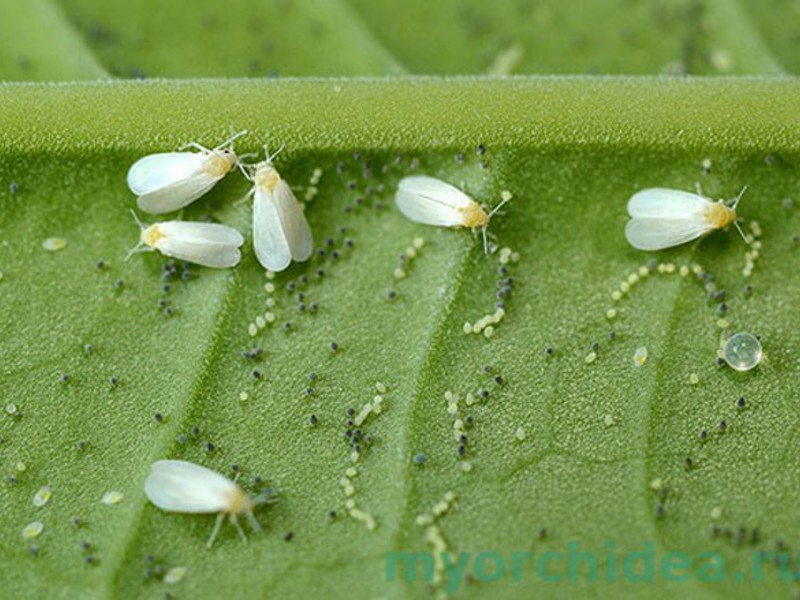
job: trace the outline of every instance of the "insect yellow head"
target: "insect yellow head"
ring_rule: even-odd
[[[224,149],[222,150],[214,150],[209,156],[203,168],[204,172],[213,177],[217,178],[221,178],[229,172],[237,163],[237,157],[235,153],[232,149]]]
[[[461,209],[463,220],[463,225],[472,229],[481,228],[485,228],[489,222],[489,217],[482,207],[478,203],[474,202],[466,207]]]
[[[265,162],[260,164],[257,168],[255,176],[255,182],[256,186],[266,190],[270,193],[274,193],[274,191],[281,179],[280,174],[267,162]]]
[[[710,205],[706,210],[703,216],[707,223],[711,226],[716,229],[722,228],[735,221],[737,217],[735,209],[727,206],[723,201],[719,201]]]
[[[141,243],[144,244],[154,249],[159,240],[165,237],[158,224],[157,223],[141,229],[140,236]]]
[[[255,505],[252,497],[243,490],[237,486],[238,487],[229,494],[228,512],[232,514],[244,514],[251,513]]]

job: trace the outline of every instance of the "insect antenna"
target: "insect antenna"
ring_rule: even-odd
[[[747,189],[746,184],[739,193],[732,204],[731,209],[735,212],[738,205]],[[734,225],[746,244],[750,245],[750,239],[746,235],[739,224],[737,219],[733,221]]]
[[[220,150],[228,146],[232,147],[235,140],[240,137],[247,134],[248,132],[246,129],[241,131],[233,134],[226,140],[221,144],[214,149],[214,151]],[[233,130],[233,128],[230,129]]]
[[[487,218],[490,221],[493,216],[498,213],[498,212],[504,205],[510,201],[510,198],[505,198],[488,213]],[[484,249],[485,254],[489,254],[489,249],[488,238],[487,234],[488,222],[487,225],[482,228],[482,233]]]
[[[271,165],[273,161],[276,156],[281,153],[285,146],[285,144],[281,144],[281,145],[275,153],[271,154],[269,152],[267,143],[265,144],[264,149],[266,157],[266,162]]]
[[[746,184],[739,193],[735,199],[731,207],[731,209],[735,211],[736,210],[739,203],[747,189],[747,188]]]
[[[501,202],[490,211],[487,216],[490,219],[506,204],[511,200],[510,198],[506,198],[501,200]]]
[[[236,165],[244,177],[249,181],[254,181],[254,172],[256,167],[256,163],[245,163],[242,159],[258,156],[254,153],[249,153],[244,155],[237,157]]]
[[[133,254],[140,252],[143,246],[145,245],[141,239],[140,239],[138,243],[128,252],[124,260],[126,263]],[[140,229],[140,231],[147,228],[141,221],[132,209],[130,211],[136,223]]]
[[[205,154],[209,154],[214,151],[196,142],[189,142],[178,147],[179,151],[189,148],[193,148],[199,150]]]

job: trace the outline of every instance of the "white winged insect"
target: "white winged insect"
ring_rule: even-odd
[[[151,250],[158,250],[166,256],[212,268],[229,268],[235,266],[241,259],[240,247],[244,242],[242,235],[235,229],[225,225],[214,223],[179,221],[160,222],[147,226],[140,222],[135,213],[132,214],[140,228],[140,241],[128,254],[126,259],[136,252]]]
[[[483,207],[461,190],[441,180],[427,176],[409,176],[400,180],[395,197],[395,202],[402,213],[410,220],[424,224],[446,227],[465,227],[475,230],[481,230],[483,236],[484,248],[488,253],[488,243],[486,233],[491,218],[509,199],[504,199],[487,214]]]
[[[631,220],[627,223],[625,232],[628,242],[634,247],[641,250],[659,250],[679,245],[696,239],[714,230],[722,228],[733,222],[747,242],[743,233],[736,222],[737,217],[736,208],[746,190],[745,186],[730,206],[723,200],[714,202],[701,194],[662,188],[651,188],[639,191],[630,198],[627,207]]]
[[[309,258],[313,250],[313,236],[309,225],[304,214],[303,207],[296,199],[290,187],[273,166],[272,161],[277,153],[272,155],[267,154],[266,160],[253,165],[248,165],[246,176],[255,184],[250,194],[254,195],[253,208],[253,244],[258,261],[265,268],[271,271],[281,271],[287,268],[292,260],[302,262]]]
[[[233,141],[248,132],[241,131],[211,150],[196,143],[188,144],[182,148],[193,147],[200,152],[175,152],[151,154],[140,159],[131,166],[127,176],[127,182],[131,191],[138,196],[137,204],[140,209],[151,214],[159,214],[175,211],[186,206],[207,192],[221,179],[237,165],[237,156],[233,149]]]
[[[144,485],[145,494],[154,505],[165,511],[180,513],[219,513],[206,547],[211,547],[218,533],[225,515],[229,516],[231,522],[237,529],[240,539],[246,542],[246,537],[236,518],[240,515],[245,515],[256,533],[262,529],[252,513],[259,501],[247,494],[237,483],[210,469],[190,462],[178,460],[159,460],[151,465],[151,471]]]

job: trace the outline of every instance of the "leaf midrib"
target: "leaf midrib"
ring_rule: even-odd
[[[58,30],[59,35],[67,39],[67,43],[74,54],[72,58],[77,62],[83,63],[86,75],[97,78],[110,78],[108,71],[104,68],[92,50],[88,47],[80,34],[71,26],[62,9],[54,0],[34,0],[37,4],[42,17],[53,24]]]
[[[657,399],[663,395],[660,391],[663,382],[669,376],[664,361],[658,361],[650,393],[648,395],[648,416],[643,447],[644,459],[641,463],[642,473],[642,492],[643,505],[641,523],[647,523],[658,555],[663,556],[670,552],[663,539],[661,529],[656,521],[654,509],[653,494],[650,494],[650,482],[657,476],[653,471],[653,460],[662,457],[657,451],[658,429],[659,418],[662,412],[657,405]],[[685,302],[686,296],[699,293],[692,278],[681,278],[671,304],[664,342],[664,355],[670,355],[682,316],[680,308]],[[690,579],[693,590],[708,591],[708,587],[696,578]],[[695,255],[695,245],[687,261],[693,262]]]
[[[460,250],[460,254],[446,284],[448,296],[443,302],[433,320],[435,324],[424,342],[420,362],[421,366],[417,371],[413,386],[414,392],[407,406],[403,420],[408,424],[404,432],[419,431],[411,424],[416,423],[425,423],[425,419],[415,419],[415,415],[422,409],[423,403],[430,400],[430,383],[434,376],[433,358],[437,356],[452,326],[450,317],[459,298],[462,286],[475,262],[470,259],[476,247],[468,245]],[[409,494],[404,494],[399,522],[407,528],[396,532],[390,545],[391,550],[398,551],[405,549],[403,536],[413,524],[414,520]],[[404,489],[409,490],[412,486],[411,482],[415,473],[411,459],[402,462],[401,475]],[[410,444],[406,442],[403,455],[410,458]],[[404,436],[402,441],[409,442],[414,440],[417,436]]]
[[[213,357],[219,352],[219,348],[224,342],[224,332],[230,322],[231,307],[244,288],[242,272],[233,271],[224,279],[216,296],[221,299],[221,309],[215,313],[208,344],[204,353],[198,361],[200,366],[195,370],[196,375],[186,401],[176,402],[176,415],[165,426],[165,431],[162,435],[163,443],[155,447],[149,458],[148,465],[157,460],[171,458],[175,453],[177,435],[182,431],[188,431],[193,412],[204,395],[207,379],[213,375]],[[118,592],[126,586],[123,577],[126,566],[130,564],[138,549],[137,543],[144,528],[142,524],[148,502],[143,490],[143,480],[134,499],[135,509],[123,535],[119,536],[120,543],[115,545],[113,552],[107,561],[113,565],[108,571],[107,588]]]

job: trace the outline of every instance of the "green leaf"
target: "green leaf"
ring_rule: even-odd
[[[5,58],[0,66],[0,74],[6,80],[52,80],[56,79],[75,80],[103,78],[107,76],[105,71],[85,46],[79,36],[70,26],[62,12],[49,0],[32,0],[28,2],[3,3],[0,7],[0,55]]]
[[[336,74],[341,76],[399,74],[404,70],[381,46],[342,0],[319,3],[282,1],[263,3],[199,3],[193,0],[178,0],[166,3],[154,3],[145,11],[140,3],[109,3],[92,0],[63,0],[63,4],[101,60],[113,74],[123,77],[188,77],[195,76],[210,77],[312,75]]]
[[[787,2],[777,0],[766,6],[762,3],[752,0],[743,0],[735,5],[744,5],[740,11],[743,15],[743,19],[751,23],[753,29],[758,31],[759,36],[770,49],[774,56],[780,61],[787,71],[796,74],[800,71],[800,54],[798,50],[800,46],[800,6]]]
[[[799,532],[791,515],[798,484],[791,473],[798,337],[790,323],[799,283],[793,269],[799,217],[781,203],[796,190],[800,141],[793,110],[800,98],[795,81],[576,79],[124,83],[49,86],[9,85],[0,88],[3,196],[0,288],[10,315],[3,325],[4,396],[22,415],[1,421],[3,472],[17,481],[3,487],[3,558],[15,574],[4,582],[11,595],[141,596],[173,590],[194,596],[357,589],[367,595],[421,594],[425,583],[386,582],[387,552],[430,550],[417,519],[452,490],[458,500],[437,523],[450,550],[470,553],[472,581],[459,584],[466,594],[517,595],[522,586],[566,594],[589,585],[585,578],[557,590],[542,582],[532,561],[521,576],[482,585],[474,561],[479,552],[500,552],[511,570],[512,552],[568,552],[570,541],[608,565],[607,544],[614,542],[619,561],[652,541],[657,553],[718,551],[735,568],[748,569],[752,550],[791,542]],[[286,143],[276,165],[302,196],[314,169],[324,173],[307,211],[319,247],[328,254],[277,275],[273,294],[250,251],[236,270],[220,272],[193,267],[162,290],[164,258],[152,253],[123,259],[137,239],[124,172],[136,157],[193,139],[209,145],[223,139],[229,126],[252,129],[237,148],[241,153]],[[653,256],[632,250],[623,237],[626,198],[636,189],[658,185],[690,190],[698,180],[712,197],[731,197],[749,185],[740,213],[763,227],[761,256],[749,280],[741,276],[747,248],[734,231],[715,233],[698,243],[655,255],[662,262],[702,264],[726,291],[732,327],[760,334],[768,360],[744,375],[716,366],[717,316],[701,282],[675,274],[650,274],[617,304],[610,293]],[[242,485],[255,493],[254,475],[280,492],[276,503],[256,512],[267,532],[242,545],[227,526],[210,552],[204,546],[213,518],[162,513],[146,501],[141,488],[152,461],[180,457],[229,473],[238,464]],[[493,205],[507,189],[515,198],[492,223],[491,234],[522,257],[499,276],[499,254],[485,255],[475,234],[410,224],[391,206],[397,178],[412,172],[436,174]],[[357,463],[353,499],[378,522],[374,532],[348,516],[341,479],[351,464],[345,413],[372,401],[378,382],[387,386],[383,411],[363,425],[373,441]],[[234,173],[182,217],[210,217],[248,230],[249,207],[235,204],[249,184]],[[493,338],[462,333],[462,325],[494,311],[497,280],[515,281]],[[782,589],[779,570],[765,566],[763,585],[686,583],[695,596]],[[465,458],[460,458],[444,394],[459,394],[461,416],[472,415]],[[172,586],[142,573],[155,566],[188,568],[185,580]],[[401,279],[394,278],[398,258],[419,237],[425,242]],[[277,321],[251,337],[247,327],[270,309]],[[32,542],[20,537],[23,526],[39,519],[45,530]],[[760,531],[761,542],[737,544],[738,527]],[[66,239],[65,249],[48,253],[40,244],[49,236]],[[31,498],[47,484],[53,500],[37,509]],[[120,505],[103,505],[100,497],[115,489],[125,494]],[[638,347],[648,348],[648,362],[636,369],[631,358]],[[90,116],[63,112],[60,106],[97,106]],[[660,577],[651,589],[664,595],[675,585]],[[733,531],[731,539],[709,534],[713,525]],[[264,351],[256,361],[240,356],[257,345]],[[490,394],[468,409],[465,394]],[[587,365],[585,356],[596,341],[598,359]],[[604,313],[615,305],[621,316],[609,322]],[[660,478],[666,493],[650,489]],[[161,299],[175,312],[165,317]]]
[[[630,1],[613,8],[605,1],[583,2],[579,11],[573,4],[548,0],[486,3],[480,0],[407,0],[403,2],[376,2],[372,0],[333,0],[311,3],[282,0],[260,3],[202,3],[191,0],[177,0],[167,3],[112,3],[93,0],[61,0],[62,5],[108,70],[118,76],[132,77],[368,75],[408,72],[437,74],[608,73],[631,74],[776,74],[782,72],[782,63],[796,73],[797,19],[784,17],[793,7],[764,10],[754,1],[752,11],[732,0],[654,2]]]

